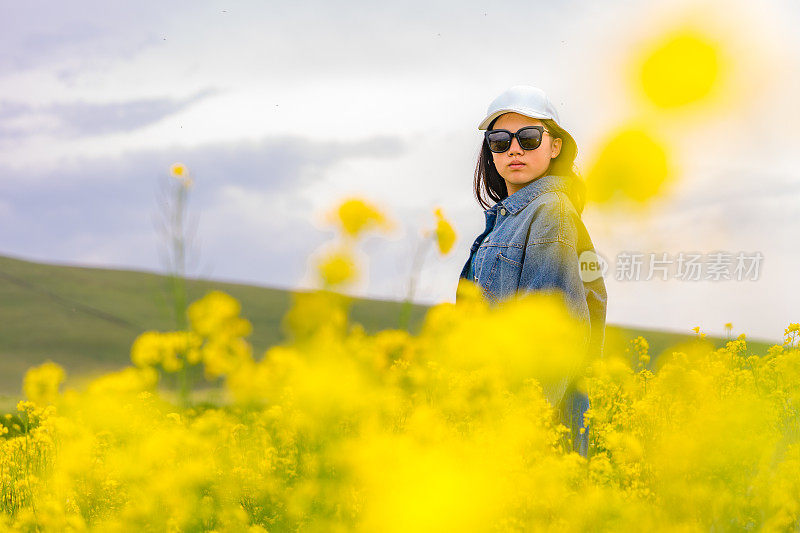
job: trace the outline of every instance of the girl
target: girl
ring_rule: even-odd
[[[570,313],[585,326],[587,333],[586,346],[590,357],[600,357],[604,336],[606,309],[606,290],[590,237],[581,219],[586,189],[574,166],[577,147],[571,135],[560,126],[556,109],[542,90],[535,87],[519,85],[510,88],[493,100],[477,129],[486,130],[475,173],[474,192],[479,203],[485,210],[486,228],[474,241],[460,277],[478,284],[489,301],[495,304],[513,293],[545,289],[559,289],[564,296]],[[572,428],[572,448],[586,457],[588,445],[586,433],[580,434],[584,412],[589,408],[588,397],[565,380],[559,386],[545,390],[545,395],[558,412],[562,423]],[[495,203],[491,206],[482,193]],[[582,270],[581,266],[593,267]]]

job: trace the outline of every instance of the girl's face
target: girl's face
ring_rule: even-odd
[[[505,181],[509,196],[534,180],[544,175],[549,167],[551,159],[557,157],[560,152],[562,139],[554,138],[545,129],[540,146],[533,150],[526,151],[521,148],[517,139],[513,138],[509,150],[503,153],[492,153],[494,164],[498,172]],[[505,129],[514,133],[526,126],[545,126],[540,120],[512,112],[508,112],[500,116],[495,122],[491,129]],[[512,166],[512,162],[518,162],[523,164]]]

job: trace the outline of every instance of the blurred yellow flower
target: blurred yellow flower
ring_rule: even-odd
[[[643,203],[652,199],[661,193],[670,175],[669,157],[666,146],[649,133],[642,126],[628,125],[620,128],[611,134],[602,146],[590,165],[586,175],[587,195],[589,200],[600,203],[615,201],[623,198]]]
[[[337,286],[351,281],[356,278],[357,269],[351,253],[345,249],[340,249],[328,253],[319,260],[317,264],[317,271],[323,283],[328,287]]]
[[[358,198],[351,198],[341,202],[337,208],[327,214],[327,220],[337,226],[343,231],[345,235],[352,237],[357,237],[363,232],[373,228],[388,229],[392,226],[386,217],[377,208],[363,200]]]
[[[161,332],[150,330],[142,333],[135,339],[131,349],[131,360],[135,366],[142,368],[160,365],[168,372],[175,372],[181,369],[185,360],[192,364],[198,363],[200,359],[199,350],[202,340],[194,331]]]
[[[87,387],[87,391],[91,394],[114,396],[152,390],[156,387],[158,380],[158,373],[153,367],[144,367],[140,368],[128,366],[119,371],[106,373],[92,380]]]
[[[456,290],[456,301],[459,303],[464,303],[468,302],[473,305],[476,304],[480,306],[483,302],[483,292],[480,286],[472,280],[464,278],[459,278]]]
[[[786,328],[784,333],[785,339],[784,344],[787,345],[794,346],[800,336],[800,323],[790,323],[788,327]]]
[[[31,401],[41,405],[53,403],[58,394],[59,385],[65,380],[65,371],[61,366],[51,361],[47,361],[41,365],[28,369],[23,380],[23,389],[27,398]]]
[[[132,345],[131,350],[131,360],[135,366],[142,368],[159,364],[163,358],[160,341],[160,334],[158,331],[148,330],[137,336]]]
[[[710,96],[720,80],[723,67],[721,47],[708,36],[693,28],[683,27],[674,30],[664,35],[643,52],[639,65],[639,80],[642,90],[649,101],[660,108],[673,108],[698,101]]]
[[[193,181],[189,174],[187,167],[181,163],[174,163],[170,168],[170,175],[174,178],[178,179],[185,188],[189,188],[193,183]]]
[[[455,231],[450,222],[445,219],[441,208],[436,208],[435,213],[437,220],[437,226],[435,232],[436,240],[440,253],[443,255],[447,254],[453,247],[456,237]]]
[[[204,297],[192,303],[187,310],[192,330],[202,337],[222,336],[227,337],[243,337],[249,335],[252,331],[252,324],[247,320],[240,317],[241,307],[239,301],[223,291],[211,290]]]
[[[174,177],[183,179],[188,173],[187,169],[184,164],[180,163],[174,163],[170,168],[170,174]]]
[[[313,291],[311,292],[292,292],[292,305],[281,321],[281,327],[288,337],[295,339],[307,339],[321,332],[335,336],[342,334],[346,329],[349,298],[345,295],[331,291]]]

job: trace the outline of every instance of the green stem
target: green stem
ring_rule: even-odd
[[[399,328],[408,330],[409,328],[413,297],[423,262],[424,254],[427,250],[427,245],[431,243],[433,239],[424,238],[418,244],[413,259],[408,291],[402,306],[399,319]]]
[[[173,214],[173,251],[175,259],[173,277],[173,295],[175,319],[178,332],[186,330],[188,325],[186,316],[187,302],[187,295],[185,273],[185,241],[183,221],[186,201],[187,188],[182,184],[177,188],[176,197],[176,208]],[[185,353],[181,354],[182,364],[178,374],[180,404],[185,408],[188,404],[188,399],[190,391],[186,357]]]

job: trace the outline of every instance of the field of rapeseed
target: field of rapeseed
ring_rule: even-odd
[[[83,389],[59,390],[65,375],[60,365],[49,362],[29,370],[23,384],[27,399],[0,419],[0,529],[12,531],[559,531],[612,530],[724,531],[733,530],[790,531],[800,528],[800,326],[789,324],[784,344],[752,354],[743,335],[714,350],[699,332],[695,341],[664,353],[653,366],[644,337],[598,360],[584,360],[571,344],[574,328],[559,295],[547,293],[528,294],[489,308],[475,285],[462,282],[459,303],[431,307],[418,336],[399,329],[367,334],[360,325],[348,321],[348,298],[331,289],[355,274],[347,250],[365,228],[383,223],[380,213],[353,199],[337,211],[347,243],[317,265],[326,288],[297,295],[283,321],[286,339],[256,359],[246,339],[252,329],[234,298],[214,290],[188,307],[186,331],[143,332],[131,347],[131,367],[96,378]],[[581,431],[588,432],[588,457],[578,455],[541,386],[566,375],[574,377],[592,401]],[[163,372],[179,372],[197,364],[206,378],[224,384],[218,400],[187,404],[169,399],[156,387]],[[434,237],[443,249],[452,245],[452,230],[440,216]]]

